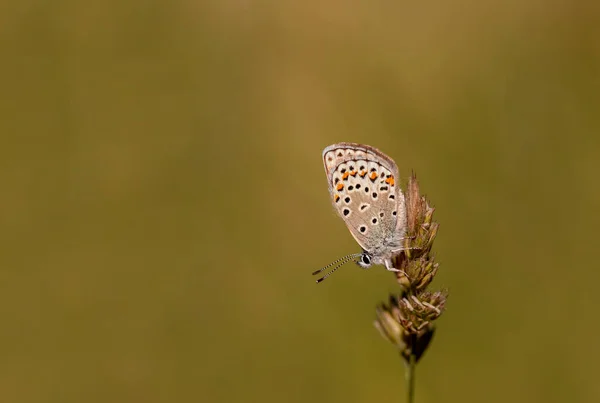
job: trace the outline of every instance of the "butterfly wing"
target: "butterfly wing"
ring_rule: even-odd
[[[344,221],[354,238],[364,250],[371,252],[382,249],[382,245],[398,246],[406,228],[406,218],[404,197],[398,183],[399,176],[397,166],[391,158],[375,148],[365,145],[353,143],[338,143],[326,147],[323,152],[323,160],[333,206]]]

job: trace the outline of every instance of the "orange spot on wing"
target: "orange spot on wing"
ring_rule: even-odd
[[[343,190],[344,186],[342,183],[339,183],[336,188],[339,191]]]
[[[354,177],[355,177],[357,173],[357,171],[353,171],[349,174]]]
[[[372,180],[375,180],[377,177],[378,176],[376,172],[372,172],[370,176],[371,181]]]
[[[335,195],[334,199],[336,203],[340,198],[340,196],[339,195]]]
[[[391,176],[385,180],[385,182],[392,186],[394,185],[395,181],[394,182],[394,178],[395,177]]]
[[[350,174],[349,172],[345,172],[342,176],[342,179],[345,180],[347,179]]]
[[[362,171],[359,175],[364,178],[367,173],[366,171]]]

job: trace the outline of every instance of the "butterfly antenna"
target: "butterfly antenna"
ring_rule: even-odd
[[[346,259],[344,260],[335,267],[325,275],[316,281],[318,283],[322,282],[324,280],[332,274],[338,269],[342,266],[350,261],[355,258],[361,255],[362,254],[353,254],[355,255],[350,255],[345,257]]]
[[[344,260],[347,261],[352,258],[360,256],[362,254],[358,253],[360,254],[353,254],[344,256],[334,261],[320,269],[313,272],[312,275],[314,275],[318,274],[332,266]]]

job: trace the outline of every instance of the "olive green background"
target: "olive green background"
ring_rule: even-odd
[[[0,5],[0,402],[404,402],[403,363],[372,326],[375,305],[397,289],[392,276],[379,266],[366,271],[347,265],[318,286],[309,272],[359,249],[330,205],[321,159],[322,148],[337,141],[363,142],[379,148],[397,160],[403,179],[414,169],[441,225],[434,249],[442,266],[432,288],[449,287],[450,297],[431,348],[417,368],[417,402],[600,402],[598,225],[600,201],[600,7],[593,1],[317,1],[116,1],[98,2],[15,0]]]

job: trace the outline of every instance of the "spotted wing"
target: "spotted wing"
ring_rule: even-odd
[[[344,221],[352,234],[362,248],[370,252],[382,249],[382,245],[397,245],[404,235],[406,223],[404,197],[398,183],[398,168],[393,160],[375,148],[365,145],[350,143],[337,143],[326,148],[323,152],[323,160],[333,205],[340,216]]]

